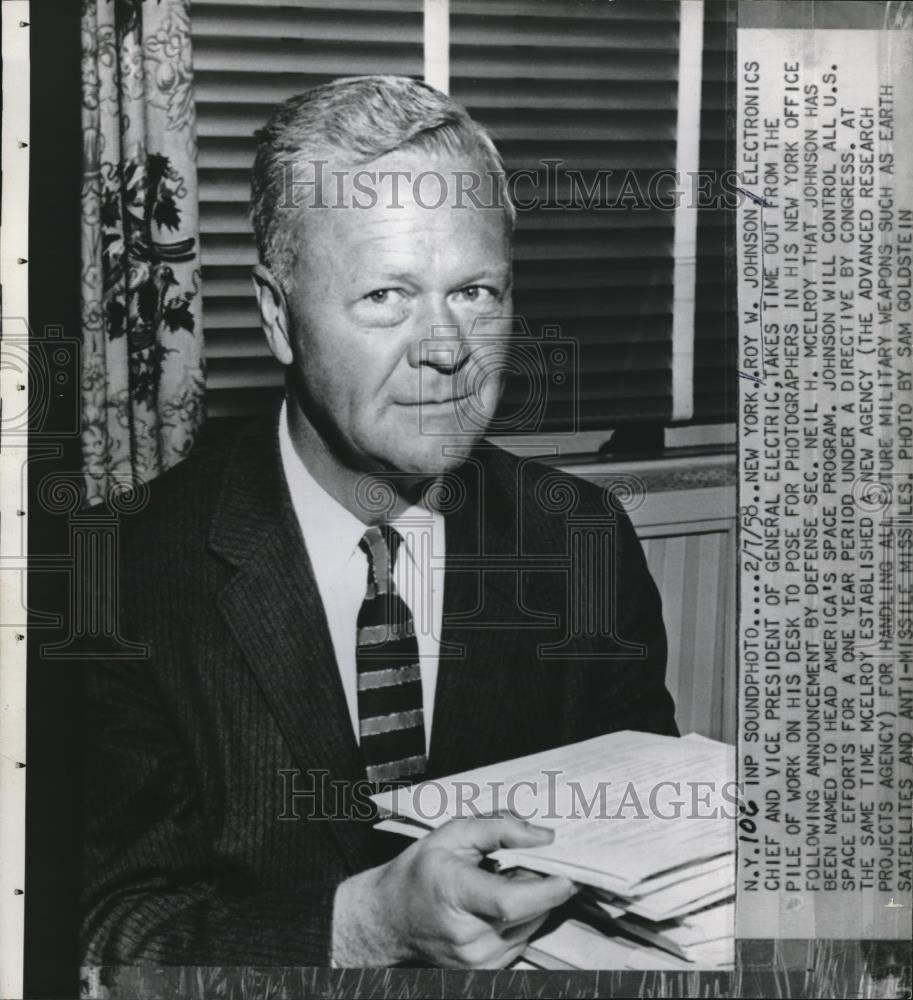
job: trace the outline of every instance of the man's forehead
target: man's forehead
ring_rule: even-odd
[[[448,267],[460,272],[510,273],[511,255],[507,227],[491,213],[474,210],[470,213],[446,207],[431,212],[378,209],[368,212],[325,213],[326,223],[300,229],[303,258],[311,264],[321,260],[335,269],[375,274],[408,274],[425,273],[447,261]]]

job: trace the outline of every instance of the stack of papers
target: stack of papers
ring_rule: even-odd
[[[715,948],[709,945],[701,958],[684,959],[666,950],[620,936],[614,936],[585,921],[568,918],[555,929],[531,942],[520,961],[527,967],[551,970],[668,970],[727,969],[733,966],[733,944],[722,942]],[[519,967],[517,962],[511,968]]]
[[[682,739],[626,731],[373,796],[382,819],[379,827],[417,837],[453,819],[509,812],[556,831],[553,843],[532,849],[501,849],[488,856],[499,870],[516,868],[568,877],[583,889],[575,902],[576,916],[532,942],[525,959],[548,968],[718,968],[732,965],[734,946],[735,837],[737,814],[734,749],[693,734]]]
[[[596,909],[583,897],[580,902],[581,909],[588,910],[592,925],[606,933],[632,938],[662,949],[690,963],[696,963],[701,967],[717,968],[723,965],[731,965],[733,960],[735,907],[731,889],[729,897],[704,909],[665,920],[655,920],[643,917],[623,908],[602,902],[596,903]]]

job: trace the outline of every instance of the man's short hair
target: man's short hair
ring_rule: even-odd
[[[260,259],[285,290],[296,260],[295,223],[309,200],[294,197],[297,190],[309,188],[313,194],[317,164],[323,170],[355,168],[391,152],[414,150],[463,156],[468,164],[483,167],[484,175],[474,196],[469,190],[472,180],[463,187],[467,207],[475,203],[503,210],[512,227],[516,212],[509,196],[503,162],[490,135],[462,106],[427,84],[407,77],[377,75],[341,78],[290,98],[277,107],[264,127],[255,134],[258,142],[252,177],[250,213]],[[329,174],[324,180],[323,204],[334,204],[336,189]],[[457,183],[457,178],[447,178],[444,183]]]

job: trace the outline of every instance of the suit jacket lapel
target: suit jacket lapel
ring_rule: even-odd
[[[220,595],[220,607],[227,626],[240,647],[302,772],[296,787],[306,787],[324,771],[328,789],[331,781],[345,782],[345,788],[365,779],[364,763],[354,735],[322,603],[282,472],[274,421],[271,434],[253,435],[237,450],[228,467],[210,533],[211,548],[239,568]],[[353,871],[364,867],[371,857],[371,829],[366,822],[328,823]]]

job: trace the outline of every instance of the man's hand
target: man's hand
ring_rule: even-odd
[[[510,817],[453,820],[414,843],[389,863],[351,877],[340,885],[335,897],[333,921],[333,964],[344,967],[386,966],[417,959],[442,967],[501,968],[515,959],[552,909],[566,902],[576,891],[574,884],[564,877],[511,878],[482,871],[478,866],[484,854],[502,847],[520,848],[545,845],[553,839],[553,832]]]

